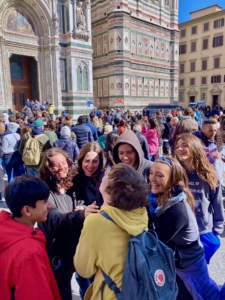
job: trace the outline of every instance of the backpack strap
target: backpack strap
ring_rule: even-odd
[[[109,220],[115,223],[115,221],[104,211],[100,213],[102,216],[108,220]]]
[[[104,277],[104,281],[102,282],[101,291],[101,300],[103,300],[103,294],[106,283],[110,289],[115,293],[117,299],[119,299],[119,294],[120,296],[121,292],[114,281],[100,268],[103,276]],[[103,217],[110,221],[111,221],[116,224],[114,220],[105,212],[104,211],[100,213]]]
[[[66,143],[61,149],[64,150],[68,144],[69,144],[71,140],[70,140],[67,142]]]
[[[117,299],[119,299],[119,294],[120,296],[121,292],[114,281],[100,268],[104,278],[105,279],[102,284],[101,289],[101,300],[103,300],[103,293],[106,283],[110,289],[115,293]]]

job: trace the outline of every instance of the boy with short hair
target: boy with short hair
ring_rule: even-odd
[[[34,228],[35,222],[44,222],[47,218],[48,212],[51,207],[48,201],[50,191],[46,183],[37,178],[25,175],[16,178],[13,182],[8,185],[5,190],[5,199],[11,213],[4,211],[0,211],[0,287],[1,299],[32,300],[39,300],[43,299],[54,300],[61,300],[57,285],[49,261],[45,246],[46,242],[44,234],[38,228]]]

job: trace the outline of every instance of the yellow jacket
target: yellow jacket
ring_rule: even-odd
[[[53,114],[54,112],[54,106],[52,105],[50,106],[49,106],[48,110],[49,114]]]
[[[85,300],[101,300],[101,288],[104,278],[101,272],[100,268],[104,270],[106,274],[108,274],[121,290],[122,286],[122,279],[127,253],[130,235],[136,236],[145,230],[147,230],[148,222],[147,212],[145,208],[140,208],[130,211],[121,210],[111,206],[106,206],[100,211],[105,211],[115,222],[110,221],[99,214],[92,214],[88,216],[84,223],[84,225],[74,259],[75,268],[79,275],[85,278],[89,278],[96,274],[93,285],[89,289],[85,295]],[[103,300],[115,300],[116,298],[113,292],[106,285],[104,289]]]

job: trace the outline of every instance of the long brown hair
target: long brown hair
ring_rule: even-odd
[[[150,117],[148,120],[149,129],[155,129],[157,133],[158,138],[162,137],[161,136],[161,131],[159,127],[159,124],[156,118]]]
[[[167,157],[170,161],[172,166],[171,171],[170,178],[167,183],[163,192],[163,194],[159,195],[158,199],[158,203],[160,203],[164,212],[166,203],[170,203],[171,205],[172,195],[171,190],[172,188],[177,186],[181,186],[186,194],[187,198],[186,200],[187,202],[190,206],[193,212],[195,211],[194,199],[192,194],[188,186],[188,178],[186,172],[179,162],[175,158],[164,156]],[[154,163],[160,163],[168,165],[165,162],[161,161],[157,161]]]
[[[195,169],[197,173],[197,174],[201,179],[209,184],[211,188],[217,187],[218,183],[216,178],[216,174],[214,166],[209,162],[204,151],[203,146],[199,139],[195,136],[191,134],[184,134],[177,136],[175,144],[175,146],[180,139],[187,143],[189,149],[192,155],[192,163],[193,169]],[[176,154],[176,158],[179,160],[178,156]]]
[[[73,185],[72,181],[76,173],[75,169],[72,162],[70,158],[66,152],[59,148],[52,148],[46,151],[45,151],[42,157],[41,163],[39,171],[39,178],[46,182],[48,185],[51,191],[58,191],[58,186],[67,190]],[[64,156],[67,162],[68,166],[68,173],[66,177],[62,179],[57,178],[52,170],[52,165],[51,158],[58,154],[60,154]]]
[[[77,163],[78,163],[77,171],[79,174],[83,174],[84,172],[82,168],[82,163],[87,153],[92,151],[97,153],[99,157],[99,165],[97,171],[91,176],[94,177],[94,178],[98,176],[100,172],[103,168],[103,151],[98,142],[91,142],[87,143],[81,148]]]

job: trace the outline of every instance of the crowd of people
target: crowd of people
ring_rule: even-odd
[[[93,109],[89,115],[81,115],[75,123],[71,116],[65,112],[55,119],[53,105],[28,100],[22,112],[14,112],[10,109],[0,117],[0,183],[1,201],[5,190],[4,197],[10,212],[0,211],[0,287],[2,299],[57,300],[72,300],[71,280],[74,275],[79,286],[81,299],[104,300],[126,299],[119,295],[126,290],[127,265],[130,254],[130,238],[140,236],[146,232],[153,232],[168,249],[173,249],[174,281],[161,270],[157,270],[151,279],[155,282],[154,291],[149,290],[144,299],[160,299],[151,296],[168,281],[175,292],[169,299],[188,300],[218,300],[225,299],[225,286],[220,290],[215,282],[210,278],[207,265],[220,246],[220,237],[224,229],[224,218],[223,195],[225,191],[225,116],[221,108],[191,108],[152,112],[149,108],[133,112],[120,109],[103,110]],[[146,285],[137,291],[130,289],[134,294],[133,299],[140,299],[140,292],[145,293]],[[9,182],[4,188],[4,179]]]

